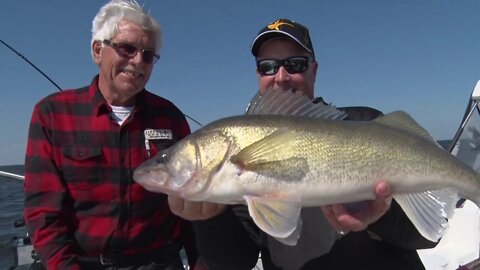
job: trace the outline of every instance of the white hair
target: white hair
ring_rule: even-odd
[[[111,39],[118,33],[119,27],[119,23],[124,20],[131,22],[141,27],[143,30],[151,32],[156,36],[156,52],[158,52],[161,46],[162,38],[162,32],[159,24],[136,0],[112,0],[101,8],[93,20],[92,25],[92,41],[91,39],[92,57],[93,55],[93,43],[96,39],[102,41],[106,39]]]

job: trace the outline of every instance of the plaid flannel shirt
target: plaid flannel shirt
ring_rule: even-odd
[[[188,124],[182,112],[172,103],[145,90],[137,94],[135,108],[121,127],[110,118],[111,109],[98,89],[98,75],[89,86],[74,90],[69,90],[53,94],[40,101],[35,107],[31,118],[25,163],[26,167],[25,182],[25,218],[32,241],[44,264],[50,269],[80,269],[75,258],[79,256],[95,256],[108,252],[116,252],[122,254],[135,254],[160,248],[171,240],[180,240],[187,246],[187,250],[194,250],[193,235],[189,233],[191,224],[173,215],[168,207],[166,195],[147,191],[132,179],[133,170],[141,163],[149,158],[145,145],[144,129],[171,130],[174,139],[162,147],[172,144],[190,133]],[[152,144],[152,157],[159,150]]]

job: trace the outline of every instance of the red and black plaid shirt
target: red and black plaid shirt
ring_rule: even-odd
[[[105,101],[98,88],[98,76],[88,87],[55,93],[40,101],[34,108],[30,125],[26,157],[25,192],[25,220],[34,245],[44,263],[50,269],[80,269],[75,260],[77,256],[96,256],[104,253],[115,252],[123,254],[135,254],[160,248],[172,239],[185,239],[184,231],[191,225],[172,214],[168,206],[166,195],[149,192],[132,180],[133,170],[141,163],[149,158],[145,145],[144,129],[172,130],[173,138],[172,143],[191,133],[188,124],[180,110],[170,102],[145,90],[138,93],[134,110],[121,127],[110,118],[111,108]],[[152,145],[152,157],[159,150]],[[191,239],[182,242],[192,245]]]

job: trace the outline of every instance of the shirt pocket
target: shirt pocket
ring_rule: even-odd
[[[63,161],[62,168],[64,177],[68,184],[72,184],[80,188],[91,188],[91,184],[99,183],[101,178],[102,154],[102,147],[99,145],[92,146],[78,145],[71,145],[62,147]]]

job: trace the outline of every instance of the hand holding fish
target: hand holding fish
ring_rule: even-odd
[[[381,181],[376,184],[374,192],[376,197],[375,200],[343,204],[338,204],[322,206],[321,208],[326,218],[329,222],[337,231],[345,233],[351,231],[361,231],[366,229],[371,224],[375,222],[383,216],[388,210],[390,206],[392,195],[390,185],[385,181]]]
[[[201,220],[205,220],[216,216],[225,211],[226,205],[219,204],[207,202],[198,202],[185,200],[179,197],[173,196],[168,196],[168,201],[171,211],[176,215],[184,219],[192,221]]]

